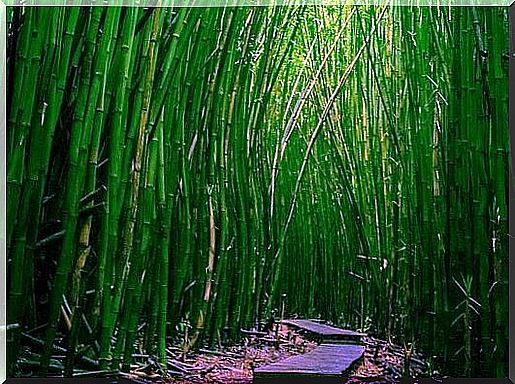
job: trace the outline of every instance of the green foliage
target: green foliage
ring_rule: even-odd
[[[147,8],[17,8],[9,11],[8,103],[8,324],[22,324],[9,331],[9,366],[13,374],[22,330],[44,325],[44,347],[40,364],[41,374],[47,374],[56,342],[67,350],[66,376],[83,357],[98,359],[100,369],[129,369],[136,348],[156,356],[165,367],[167,342],[174,340],[187,351],[202,342],[215,344],[238,340],[241,328],[261,327],[280,308],[282,294],[286,294],[286,315],[319,317],[419,347],[434,357],[434,365],[453,375],[505,376],[507,371],[508,299],[507,194],[509,154],[507,119],[507,16],[505,8],[307,7]]]

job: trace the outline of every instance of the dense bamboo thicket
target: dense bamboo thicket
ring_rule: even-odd
[[[70,376],[77,365],[98,363],[100,369],[128,369],[136,350],[158,356],[165,365],[167,344],[179,340],[187,351],[203,343],[217,344],[237,341],[241,328],[261,327],[285,302],[286,314],[320,318],[387,337],[425,352],[444,373],[461,376],[507,376],[508,299],[507,202],[508,169],[507,86],[508,28],[505,8],[353,7],[288,7],[164,8],[8,8],[8,75],[7,202],[9,369],[15,375],[18,346],[25,343],[27,331],[40,341],[39,373],[48,374],[55,351],[66,352],[65,373]]]

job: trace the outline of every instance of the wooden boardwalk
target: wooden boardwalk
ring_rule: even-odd
[[[352,344],[323,344],[308,353],[295,356],[286,359],[272,364],[257,368],[254,371],[255,383],[260,379],[279,378],[291,377],[321,379],[321,378],[332,379],[341,379],[346,371],[362,358],[366,347]]]
[[[350,330],[338,328],[309,320],[294,319],[296,320],[283,320],[282,324],[296,328],[305,332],[313,337],[318,339],[322,342],[332,340],[340,340],[358,342],[362,339],[360,338],[367,335],[366,334],[357,332]]]
[[[341,383],[347,372],[354,368],[357,363],[361,361],[365,351],[365,346],[357,344],[364,334],[348,330],[333,327],[309,320],[284,320],[282,324],[296,328],[314,337],[324,340],[321,345],[308,353],[291,357],[284,360],[254,369],[254,383],[279,383],[288,378],[294,378],[296,383]]]

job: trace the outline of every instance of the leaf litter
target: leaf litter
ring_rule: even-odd
[[[252,384],[253,369],[261,366],[266,365],[297,355],[309,352],[317,347],[318,343],[309,339],[299,332],[282,325],[277,333],[278,339],[275,331],[266,333],[247,331],[240,344],[214,349],[201,348],[184,355],[179,346],[168,348],[168,366],[166,371],[153,359],[145,365],[139,364],[138,368],[133,369],[127,377],[141,383],[186,384],[201,384],[205,383],[226,384]],[[353,371],[349,372],[347,378],[342,378],[342,384],[372,383],[383,384],[398,382],[401,377],[405,376],[414,377],[427,376],[428,366],[421,354],[378,338],[367,336],[361,339],[366,348],[364,356],[362,360]]]

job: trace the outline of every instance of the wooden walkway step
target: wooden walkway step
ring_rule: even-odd
[[[279,382],[286,378],[295,378],[295,382],[310,383],[341,383],[345,373],[355,366],[362,358],[365,350],[364,346],[352,344],[321,344],[319,347],[308,353],[291,357],[275,363],[254,369],[254,383],[266,383]]]
[[[357,332],[350,330],[338,328],[310,320],[295,319],[293,320],[283,320],[282,324],[293,327],[308,333],[321,341],[334,341],[338,340],[354,342],[359,342],[366,334]]]

